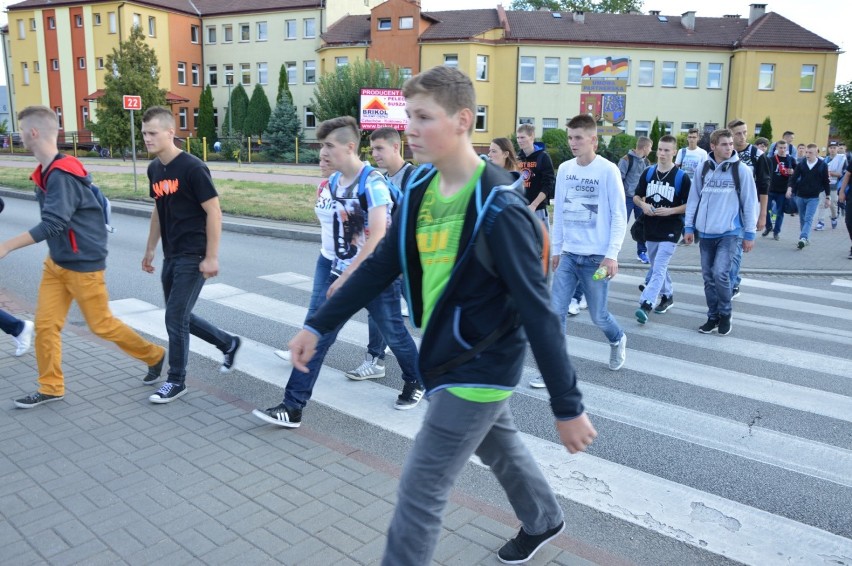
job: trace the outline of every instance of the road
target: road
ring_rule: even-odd
[[[568,348],[579,374],[586,406],[601,436],[588,453],[574,458],[558,447],[545,392],[520,386],[511,404],[521,432],[564,504],[573,536],[634,564],[852,564],[852,375],[850,281],[824,277],[750,277],[743,280],[743,295],[735,301],[734,332],[728,337],[698,334],[705,310],[699,274],[675,273],[675,307],[641,327],[633,319],[642,272],[625,270],[611,283],[610,308],[629,335],[627,363],[619,373],[607,370],[609,347],[584,312],[568,321]],[[305,316],[317,244],[230,233],[225,233],[220,256],[221,275],[207,283],[195,312],[246,339],[236,379],[226,382],[230,392],[259,408],[277,405],[290,368],[270,353],[293,337]],[[366,343],[365,315],[359,312],[328,355],[313,401],[332,409],[322,420],[308,406],[302,423],[351,445],[401,462],[422,417],[422,407],[407,413],[390,408],[401,384],[397,363],[389,361],[387,378],[368,383],[349,383],[340,372],[358,364]],[[107,276],[113,310],[134,327],[164,341],[160,282],[139,269],[148,222],[123,214],[115,220],[119,230],[111,236]],[[34,305],[44,246],[16,251],[0,263],[0,286]],[[32,201],[9,199],[0,222],[2,240],[33,226],[39,215]],[[506,508],[505,498],[486,472],[473,463],[458,488]],[[219,353],[195,341],[189,371],[197,379],[220,380],[211,370]],[[71,324],[84,325],[76,309],[68,317]],[[534,363],[528,358],[525,379],[535,376]]]

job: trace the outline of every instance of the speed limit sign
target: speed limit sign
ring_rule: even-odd
[[[123,110],[141,110],[141,96],[135,95],[123,95]]]

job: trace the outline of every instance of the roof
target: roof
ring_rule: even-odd
[[[320,8],[323,4],[323,0],[241,0],[237,3],[233,0],[130,0],[131,3],[196,15],[207,16],[307,8]],[[25,0],[8,7],[8,10],[40,8],[50,8],[60,6],[96,4],[94,0]]]
[[[8,6],[7,10],[11,11],[21,9],[31,9],[38,8],[47,9],[64,6],[80,6],[96,3],[90,0],[26,0]],[[195,9],[191,0],[132,0],[132,3],[179,12],[198,15],[198,11]]]
[[[435,21],[421,36],[421,40],[467,39],[481,34],[501,26],[498,17],[498,12],[494,9],[474,9],[470,10],[456,10],[424,13],[421,15],[426,16]]]
[[[321,39],[327,44],[331,45],[342,44],[366,44],[370,42],[371,36],[370,15],[355,15],[353,16],[345,16],[333,24],[321,35]]]
[[[753,23],[740,38],[740,46],[750,48],[788,48],[792,47],[802,49],[810,48],[816,50],[839,50],[838,46],[777,13],[769,12]]]

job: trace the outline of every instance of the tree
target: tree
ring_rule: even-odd
[[[300,120],[295,107],[290,99],[284,96],[278,103],[269,120],[264,137],[265,142],[269,144],[269,154],[275,158],[282,158],[286,153],[295,151],[295,142],[297,138],[301,141],[302,137]]]
[[[289,79],[286,66],[281,64],[279,75],[278,90],[276,98],[276,107],[282,101],[282,96],[286,96],[292,105],[293,99],[292,94],[289,88]]]
[[[244,124],[247,113],[249,102],[249,97],[241,84],[231,90],[230,103],[228,110],[226,111],[225,118],[222,128],[223,136],[230,137],[234,135],[238,135],[244,133]],[[233,126],[233,132],[229,131]]]
[[[840,139],[852,142],[852,82],[838,86],[833,93],[828,94],[826,97],[829,113],[824,116],[836,130]]]
[[[555,128],[546,130],[542,135],[541,139],[544,144],[553,164],[554,168],[558,168],[561,163],[574,157],[568,144],[567,134],[564,129]]]
[[[217,137],[214,119],[214,111],[212,90],[209,83],[203,91],[199,101],[199,108],[197,132],[197,136],[200,138],[206,137],[208,145],[211,145],[217,141]]]
[[[770,117],[767,116],[761,125],[760,130],[760,136],[767,138],[771,143],[773,140],[772,133],[772,129]]]
[[[165,104],[166,91],[159,88],[160,70],[155,52],[145,41],[145,37],[139,26],[133,28],[127,40],[123,42],[106,57],[106,69],[114,69],[113,73],[105,72],[104,83],[104,95],[99,99],[95,115],[97,121],[88,126],[99,139],[101,145],[123,150],[131,146],[129,112],[123,109],[123,95],[128,94],[141,96],[142,108],[134,113],[134,117],[137,140],[137,147],[142,147],[141,128],[143,111],[152,106],[161,106]]]
[[[644,0],[529,0],[513,0],[511,10],[538,10],[543,8],[552,11],[559,11],[572,12],[576,11],[606,13],[628,13],[632,11],[641,11]]]
[[[247,110],[246,116],[243,125],[243,134],[250,136],[261,136],[267,128],[271,113],[271,108],[268,99],[262,86],[258,83],[254,88]]]
[[[656,163],[656,152],[655,148],[657,147],[660,137],[662,137],[663,133],[661,126],[660,126],[658,118],[655,118],[649,136],[652,141],[652,150],[648,157],[648,158],[652,163]]]
[[[627,154],[629,150],[635,148],[636,144],[636,137],[629,134],[623,133],[612,136],[608,145],[609,152],[619,158]]]

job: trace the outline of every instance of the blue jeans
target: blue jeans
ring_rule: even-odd
[[[561,326],[564,330],[570,301],[580,283],[587,299],[589,314],[594,324],[603,331],[608,341],[612,344],[617,343],[624,333],[614,318],[607,310],[608,286],[610,280],[606,279],[595,281],[592,277],[605,257],[600,255],[585,256],[562,252],[560,261],[554,276],[553,288],[551,300],[553,309],[560,318]]]
[[[632,197],[626,197],[626,216],[625,223],[629,222],[631,213],[632,211],[636,220],[643,215],[642,209],[634,203]],[[637,254],[647,251],[646,241],[637,241]]]
[[[800,239],[809,240],[810,233],[812,228],[813,220],[820,202],[820,197],[808,198],[802,198],[797,196],[795,199],[799,211],[800,225]]]
[[[786,193],[770,193],[768,195],[768,200],[766,222],[766,227],[774,232],[775,235],[779,234],[781,229],[784,217],[784,208],[786,200]],[[771,220],[770,213],[774,208],[776,219],[774,225]]]
[[[368,336],[367,353],[373,357],[381,360],[385,360],[385,352],[387,344],[379,329],[378,325],[375,321],[372,315],[368,313]],[[398,292],[401,297],[401,280],[397,279],[393,285],[398,288]]]
[[[400,366],[405,382],[422,382],[417,365],[418,355],[416,346],[403,322],[400,307],[400,284],[392,284],[367,304],[366,308],[375,321],[382,336],[386,339]],[[302,372],[294,368],[287,383],[283,402],[286,407],[293,409],[301,409],[305,407],[310,398],[325,356],[345,323],[319,338],[316,348],[316,352],[307,364],[308,372]],[[324,287],[326,291],[337,277],[332,274],[327,277]],[[326,301],[324,292],[317,306],[317,310]]]
[[[504,490],[515,513],[527,533],[537,535],[555,527],[563,521],[563,513],[548,483],[536,462],[520,438],[510,408],[510,399],[488,403],[480,403],[463,400],[444,389],[431,396],[423,424],[406,459],[399,482],[397,503],[389,529],[382,566],[430,565],[441,530],[441,517],[455,481],[472,454],[476,454],[494,474]]]
[[[708,308],[708,318],[717,319],[721,316],[727,316],[731,314],[732,308],[732,288],[730,280],[731,265],[736,254],[738,237],[733,235],[717,238],[711,238],[703,237],[699,243],[702,273],[704,284],[705,297]]]
[[[313,280],[313,286],[307,313],[306,320],[310,318],[318,309],[320,305],[324,302],[329,285],[329,276],[331,272],[332,260],[326,258],[321,254],[319,254],[316,262]]]
[[[0,329],[7,334],[17,337],[24,329],[24,322],[3,310],[0,308]]]
[[[661,294],[670,298],[673,293],[672,282],[668,270],[669,263],[677,247],[676,243],[665,241],[663,242],[647,242],[649,256],[651,267],[649,271],[650,276],[647,280],[646,286],[640,297],[640,303],[646,302],[652,305],[656,304],[657,297]]]
[[[729,280],[732,288],[740,286],[741,278],[739,274],[743,256],[743,237],[736,237],[736,247],[733,255],[731,258],[731,264],[729,276]]]
[[[234,337],[191,313],[205,281],[198,267],[203,258],[199,256],[179,256],[163,260],[161,280],[166,304],[165,313],[165,323],[169,338],[168,359],[169,363],[168,382],[181,383],[185,381],[189,352],[189,339],[190,333],[215,346],[224,353],[230,349],[233,343]]]

